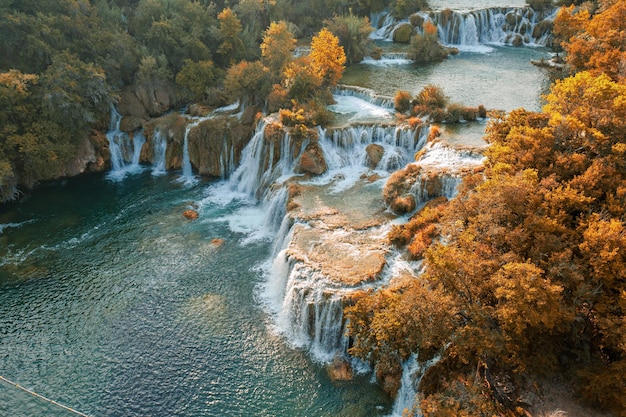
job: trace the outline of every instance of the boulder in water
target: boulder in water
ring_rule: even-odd
[[[373,143],[366,146],[367,159],[368,165],[370,169],[375,169],[381,160],[383,156],[384,152],[384,148],[381,144]]]
[[[199,213],[195,210],[191,209],[188,209],[183,212],[183,216],[187,219],[191,220],[195,220],[199,217]]]
[[[350,381],[353,377],[353,373],[352,368],[349,362],[344,358],[336,355],[332,362],[328,365],[327,370],[330,378],[334,381]]]
[[[327,166],[321,146],[317,143],[309,143],[301,155],[293,171],[299,174],[308,173],[316,175],[320,175],[327,171]]]

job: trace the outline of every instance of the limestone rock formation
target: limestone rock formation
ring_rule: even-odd
[[[170,83],[164,82],[158,82],[154,83],[143,83],[126,86],[122,88],[117,108],[119,112],[123,117],[120,127],[121,130],[130,133],[141,127],[142,122],[154,117],[160,116],[180,104],[175,89]]]

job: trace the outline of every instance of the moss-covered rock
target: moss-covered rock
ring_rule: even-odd
[[[402,23],[394,30],[393,35],[393,41],[397,43],[403,43],[407,44],[411,41],[411,37],[415,32],[414,27],[409,23]]]

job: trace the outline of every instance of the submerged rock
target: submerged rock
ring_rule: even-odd
[[[338,355],[337,355],[329,365],[327,366],[327,370],[330,378],[334,381],[348,381],[352,380],[353,376],[352,366],[350,364],[346,359]]]
[[[188,209],[183,212],[183,216],[187,219],[191,220],[195,220],[199,217],[199,213],[196,211],[192,209]]]

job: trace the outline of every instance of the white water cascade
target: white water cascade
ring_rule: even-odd
[[[152,175],[155,176],[164,175],[166,172],[166,162],[167,140],[166,136],[158,129],[154,131],[152,139],[153,155],[153,162]]]
[[[362,87],[347,85],[339,85],[334,89],[333,95],[336,101],[344,97],[352,97],[357,98],[365,102],[389,111],[394,111],[394,99],[391,97],[380,95],[370,89]],[[337,106],[330,106],[331,110],[335,111]],[[392,60],[396,58],[388,58]]]
[[[377,280],[377,284],[368,282],[349,285],[328,276],[316,262],[306,260],[309,256],[301,254],[302,245],[307,246],[307,238],[301,236],[311,229],[307,222],[298,220],[293,213],[288,213],[281,223],[271,261],[266,267],[268,279],[261,290],[261,298],[274,316],[276,330],[287,338],[293,346],[306,350],[317,361],[327,363],[337,356],[345,356],[348,344],[343,313],[344,303],[350,294],[356,290],[377,285],[388,278],[389,267]],[[301,180],[300,184],[317,186],[334,195],[350,189],[368,172],[375,172],[383,178],[412,160],[413,154],[424,146],[428,132],[426,127],[414,129],[392,125],[361,125],[319,131],[319,143],[322,148],[328,169],[323,175],[306,180]],[[348,258],[358,259],[360,254],[350,236],[351,231],[341,228],[326,230],[318,237],[337,243],[344,239],[344,255]],[[366,148],[373,143],[384,147],[384,156],[374,171],[368,164]],[[244,171],[252,176],[248,182],[242,177],[238,180],[245,190],[253,189],[252,184],[261,185],[262,181],[252,179],[264,178],[271,169],[261,173],[253,166]],[[272,177],[280,181],[287,177],[283,168],[293,167],[294,161],[290,157],[283,161],[281,150],[280,175],[274,173]],[[385,232],[381,230],[373,229],[358,233],[365,233],[370,237],[364,237],[373,247],[377,247],[376,243]],[[250,141],[250,155],[259,152],[260,144]],[[372,188],[379,194],[382,182]],[[294,243],[294,232],[299,234],[298,243]],[[325,245],[319,242],[314,245]]]
[[[443,10],[419,13],[423,20],[433,23],[437,28],[439,39],[443,44],[457,47],[462,50],[472,50],[483,51],[485,46],[491,44],[511,44],[515,45],[528,44],[546,46],[551,40],[551,27],[549,23],[554,19],[556,10],[543,14],[539,13],[528,7],[496,7],[465,11]],[[401,23],[407,23],[407,19],[399,21],[379,16],[376,21],[380,22],[372,37],[392,40],[394,31]]]
[[[403,369],[401,381],[401,386],[397,394],[390,417],[403,417],[405,410],[413,411],[417,411],[417,416],[421,416],[418,403],[416,403],[417,389],[423,377],[428,369],[441,360],[439,354],[424,363],[417,360],[417,354],[412,354],[408,360],[403,365]]]
[[[182,182],[186,185],[189,186],[193,185],[197,183],[197,179],[194,175],[192,170],[192,166],[190,161],[188,143],[188,136],[191,129],[198,125],[199,121],[187,124],[184,136],[183,150],[182,173],[182,177],[178,180]]]
[[[112,168],[107,178],[117,181],[121,181],[127,174],[141,171],[141,167],[139,163],[141,149],[146,141],[142,131],[135,132],[132,139],[124,132],[120,130],[120,125],[122,117],[113,106],[111,109],[111,118],[109,126],[109,130],[106,135],[108,141],[111,158]]]
[[[484,155],[469,150],[457,149],[446,146],[441,143],[428,144],[419,160],[413,163],[421,168],[421,172],[413,184],[408,191],[415,196],[416,203],[418,207],[430,200],[436,197],[444,196],[449,199],[454,197],[457,193],[457,187],[462,182],[463,172],[468,169],[472,169],[481,166],[484,160]]]

